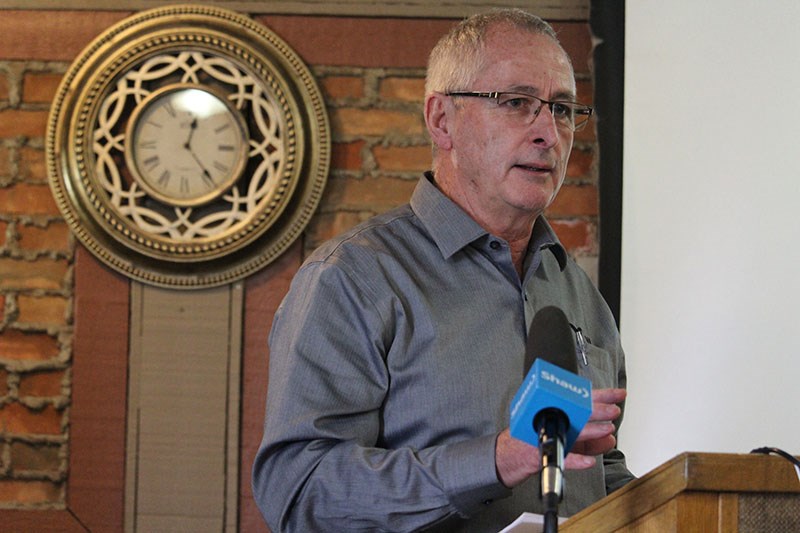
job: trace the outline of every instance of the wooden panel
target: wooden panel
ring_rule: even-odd
[[[714,492],[684,492],[676,498],[678,505],[677,515],[674,523],[678,532],[685,533],[709,533],[717,531],[719,523],[719,509],[718,494]]]
[[[719,522],[718,533],[729,533],[737,530],[738,524],[738,518],[739,512],[738,507],[739,495],[735,493],[724,493],[719,495]]]
[[[722,492],[785,493],[800,494],[800,484],[792,465],[782,458],[761,455],[684,453],[655,469],[643,477],[629,484],[613,494],[570,518],[560,529],[565,533],[585,532],[594,533],[616,531],[651,513],[682,493],[691,491],[715,493]],[[716,516],[719,511],[718,507],[712,512]],[[722,505],[715,499],[715,506]],[[723,519],[730,520],[727,513]],[[686,512],[693,512],[690,506]],[[715,523],[713,531],[719,526]]]
[[[298,240],[275,262],[245,281],[244,347],[242,377],[242,409],[240,487],[240,531],[250,533],[266,533],[268,529],[254,501],[251,484],[251,474],[254,458],[262,438],[268,378],[268,335],[275,312],[289,288],[291,280],[302,262],[302,243]]]
[[[527,9],[545,18],[556,19],[587,19],[591,0],[465,0],[449,2],[432,2],[428,0],[293,0],[272,0],[267,3],[262,0],[218,0],[205,3],[242,12],[259,13],[265,12],[303,14],[416,17],[460,17],[497,7],[518,7]],[[129,0],[125,2],[114,0],[0,0],[0,8],[12,9],[137,10],[158,7],[173,3],[185,3],[185,0]]]
[[[239,409],[242,303],[242,284],[195,291],[176,291],[133,283],[131,306],[131,349],[129,369],[127,478],[126,487],[126,531],[158,532],[181,531],[237,531],[239,445]]]

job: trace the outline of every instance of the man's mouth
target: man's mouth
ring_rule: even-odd
[[[534,164],[531,165],[519,164],[517,167],[527,171],[540,173],[545,172],[551,172],[553,167],[549,166],[542,166]]]

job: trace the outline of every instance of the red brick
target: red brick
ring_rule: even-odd
[[[574,134],[574,141],[577,143],[582,143],[587,144],[596,142],[596,118],[591,118],[588,124]]]
[[[422,105],[424,98],[424,90],[425,82],[424,78],[415,78],[392,77],[384,79],[380,84],[379,93],[381,99],[390,100],[395,100],[407,102],[415,102]]]
[[[15,330],[7,330],[0,333],[0,360],[44,361],[52,359],[58,356],[59,350],[59,346],[57,340],[45,334],[39,333],[27,333]]]
[[[8,384],[8,380],[9,374],[5,369],[0,368],[0,398],[6,396],[9,390]]]
[[[0,50],[4,50],[6,59],[64,61],[73,61],[89,43],[93,39],[114,24],[132,13],[123,11],[95,11],[91,12],[80,10],[69,11],[53,10],[48,11],[38,10],[7,10],[0,17]]]
[[[44,150],[32,148],[26,146],[21,148],[19,152],[19,177],[24,180],[30,182],[36,182],[47,183],[48,177]]]
[[[7,241],[7,237],[8,223],[6,222],[0,221],[0,247],[5,246]]]
[[[375,212],[382,212],[408,201],[416,184],[416,180],[380,177],[368,177],[363,179],[349,178],[331,180],[323,202],[327,205],[334,205],[337,209],[354,210],[367,210]]]
[[[412,172],[422,172],[431,168],[431,148],[429,144],[422,146],[410,146],[406,147],[388,146],[377,146],[373,148],[373,153],[379,169],[385,171]]]
[[[589,70],[589,62],[592,50],[591,35],[587,22],[576,21],[574,22],[553,22],[553,26],[557,33],[562,46],[571,58],[576,74],[588,74]]]
[[[0,407],[0,431],[10,433],[22,435],[54,435],[61,434],[63,414],[52,405],[46,405],[43,409],[35,410],[19,403],[11,403]]]
[[[60,213],[54,199],[50,189],[46,184],[35,184],[20,183],[4,188],[0,188],[0,213],[20,215],[59,215]]]
[[[268,27],[288,42],[307,63],[315,65],[335,65],[386,68],[392,67],[407,68],[425,67],[428,54],[440,37],[450,29],[455,21],[444,19],[399,18],[333,16],[275,15],[261,16],[256,14],[255,19]],[[268,1],[260,4],[268,9]]]
[[[360,140],[358,141],[343,143],[333,143],[332,147],[331,166],[333,169],[357,171],[362,169],[363,163],[362,151],[366,143]]]
[[[597,216],[599,211],[598,196],[598,192],[596,187],[592,185],[573,185],[565,184],[561,189],[552,205],[547,209],[547,214],[552,217],[587,216]]]
[[[67,260],[55,260],[45,257],[40,257],[33,261],[29,261],[10,258],[0,258],[0,289],[62,289],[68,269]]]
[[[42,72],[27,72],[23,78],[22,102],[27,103],[50,103],[54,98],[63,75],[61,74]]]
[[[47,481],[27,480],[0,480],[0,502],[12,502],[16,505],[21,504],[25,505],[36,504],[42,504],[60,502],[63,500],[62,490],[59,483]]]
[[[570,252],[588,250],[594,248],[595,238],[593,226],[585,220],[566,220],[550,219],[549,221],[562,243]]]
[[[0,177],[10,177],[12,174],[11,156],[11,152],[9,147],[0,145]]]
[[[60,445],[42,444],[35,444],[24,442],[13,442],[10,447],[11,465],[13,471],[28,471],[51,472],[57,472],[61,469]]]
[[[5,101],[9,100],[10,93],[9,92],[9,88],[10,86],[7,73],[1,70],[0,71],[0,101]]]
[[[421,113],[391,110],[375,109],[339,108],[332,111],[331,118],[332,128],[335,135],[351,136],[356,135],[375,136],[384,137],[391,134],[400,135],[421,135],[424,130],[423,122]]]
[[[19,313],[17,322],[21,324],[48,325],[55,325],[60,326],[66,324],[66,316],[67,300],[61,296],[44,296],[38,297],[34,296],[20,295],[17,300]]]
[[[11,109],[0,111],[0,138],[11,138],[19,135],[32,138],[43,138],[45,134],[48,115],[48,111],[35,111]]]
[[[577,101],[583,104],[589,105],[593,105],[593,82],[586,80],[578,80],[576,83],[576,87],[577,93],[576,97]]]
[[[320,80],[321,87],[326,98],[335,100],[344,99],[356,99],[364,97],[364,81],[361,77],[353,76],[330,76]]]
[[[46,251],[68,252],[70,246],[70,242],[69,238],[70,232],[68,227],[64,221],[56,221],[49,224],[43,228],[35,226],[18,225],[17,230],[19,238],[19,245],[21,249],[35,251],[39,250]],[[0,224],[0,230],[2,230],[2,224]]]
[[[21,374],[18,389],[19,396],[23,398],[28,396],[39,397],[56,397],[62,395],[62,386],[65,376],[65,370],[58,370],[56,371],[46,371]]]
[[[567,169],[567,178],[591,178],[594,161],[594,154],[592,150],[583,150],[573,149],[569,161]]]

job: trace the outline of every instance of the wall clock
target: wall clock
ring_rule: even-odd
[[[329,125],[321,94],[312,74],[288,45],[265,27],[233,11],[205,6],[179,5],[140,12],[107,30],[83,51],[64,76],[49,117],[46,149],[50,185],[60,210],[78,239],[100,260],[128,277],[153,285],[178,288],[200,288],[224,284],[246,277],[274,260],[301,234],[319,202],[327,178],[330,155]]]

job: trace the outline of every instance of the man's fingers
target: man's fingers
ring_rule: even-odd
[[[606,389],[594,389],[592,392],[592,398],[593,402],[597,402],[611,404],[621,403],[627,397],[627,392],[625,389],[613,388],[608,388]]]
[[[617,404],[621,402],[625,399],[627,392],[623,389],[594,389],[592,393],[593,406],[590,421],[614,421],[621,413],[621,409]]]
[[[580,470],[590,468],[596,464],[596,460],[593,456],[571,453],[565,457],[564,464],[565,469],[574,470]]]
[[[591,456],[603,454],[616,446],[616,438],[612,435],[606,435],[606,436],[586,441],[576,442],[571,451],[572,453]]]
[[[585,426],[578,436],[575,442],[583,442],[603,438],[613,434],[615,430],[615,426],[610,421],[603,421],[601,422],[590,422]]]

